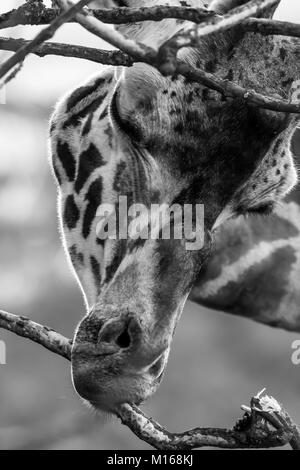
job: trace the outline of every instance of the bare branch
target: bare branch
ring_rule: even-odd
[[[177,42],[180,35],[176,36],[161,47],[158,53],[153,49],[125,38],[117,31],[106,26],[90,15],[80,13],[76,15],[76,20],[86,29],[112,45],[119,48],[137,61],[145,62],[159,69],[162,74],[167,75],[182,74],[188,81],[197,82],[221,93],[225,96],[233,98],[238,97],[253,105],[280,112],[300,113],[300,105],[283,100],[268,97],[251,90],[247,90],[234,83],[227,80],[223,80],[216,76],[194,68],[183,62],[177,61],[177,51],[179,47],[186,47],[186,42],[178,44]],[[278,0],[267,0],[259,5],[261,9],[267,5],[274,4]],[[252,4],[251,13],[253,8],[259,9],[257,0],[253,0],[243,7],[244,8],[248,5]],[[68,0],[58,0],[63,4],[73,4]],[[235,11],[240,9],[233,10],[233,17],[235,17]]]
[[[264,396],[264,390],[251,400],[251,409],[253,413],[257,413],[268,421],[274,428],[278,430],[283,428],[284,429],[292,431],[293,436],[290,442],[291,447],[295,450],[300,450],[300,431],[298,426],[292,421],[290,417],[282,407],[277,402],[273,397]]]
[[[138,61],[150,63],[155,63],[156,59],[156,51],[153,49],[145,45],[124,37],[120,32],[102,23],[87,12],[75,14],[75,20],[87,30],[113,46],[122,50]],[[58,4],[63,8],[72,7],[73,3],[68,0],[57,0]]]
[[[198,24],[211,17],[221,18],[213,12],[199,8],[167,6],[157,6],[155,7],[101,9],[97,10],[85,8],[84,10],[96,18],[104,23],[115,24],[121,24],[145,21],[159,21],[169,18],[179,19],[192,22]],[[59,10],[51,8],[46,8],[42,2],[37,2],[34,0],[15,9],[0,15],[0,29],[10,28],[20,25],[46,25],[50,23],[59,16]],[[300,37],[300,25],[295,23],[267,19],[249,18],[238,22],[239,26],[245,31],[259,33],[263,35],[280,35],[294,37]],[[225,26],[217,23],[216,28]],[[73,18],[67,22],[75,22]],[[228,14],[229,18],[232,15]]]
[[[53,21],[50,26],[37,35],[33,41],[21,42],[21,48],[9,59],[0,66],[0,78],[21,61],[31,52],[33,52],[38,48],[37,55],[44,55],[50,53],[58,54],[61,50],[64,56],[73,57],[81,57],[81,53],[87,59],[106,64],[119,65],[132,65],[133,61],[145,62],[159,69],[164,75],[182,74],[187,80],[200,83],[221,93],[225,96],[233,98],[238,97],[255,106],[273,110],[279,112],[300,113],[300,105],[283,100],[274,99],[255,92],[251,90],[247,90],[236,84],[200,70],[193,68],[182,62],[177,61],[177,50],[188,45],[196,45],[198,38],[205,34],[221,30],[233,26],[250,15],[258,13],[267,7],[276,4],[277,0],[267,0],[261,1],[253,0],[242,6],[233,10],[222,18],[213,18],[197,27],[193,26],[193,31],[175,36],[157,51],[151,48],[127,38],[117,31],[103,24],[86,10],[82,13],[77,13],[82,10],[82,5],[88,3],[88,0],[82,0]],[[133,60],[119,52],[112,55],[104,54],[101,50],[97,54],[90,48],[86,48],[86,52],[78,46],[68,46],[44,43],[45,40],[50,38],[58,27],[66,21],[75,16],[79,23],[92,33],[128,54]],[[17,43],[1,40],[5,51],[9,47],[14,48]],[[65,2],[60,1],[60,6],[72,5],[71,1]],[[258,27],[251,22],[248,28]]]
[[[183,62],[177,62],[176,73],[181,74],[191,81],[200,83],[223,94],[225,96],[233,98],[240,98],[244,100],[248,103],[255,106],[279,112],[300,113],[300,104],[290,102],[269,97],[251,90],[247,90],[233,82],[222,79],[214,75],[192,67]]]
[[[125,404],[119,407],[115,412],[124,424],[141,439],[157,449],[165,450],[192,449],[206,446],[231,449],[244,448],[260,448],[279,447],[290,442],[293,449],[299,449],[299,429],[279,403],[273,398],[259,394],[251,399],[251,408],[246,407],[246,413],[242,420],[238,421],[233,429],[207,428],[198,428],[182,433],[170,433],[159,424],[152,419],[147,417],[141,410],[134,405]],[[20,317],[0,310],[0,327],[15,333],[20,336],[27,338],[43,346],[49,350],[70,360],[72,341],[49,328],[36,323],[24,317]]]
[[[0,327],[10,331],[18,335],[31,340],[43,346],[47,349],[70,360],[71,358],[71,347],[72,341],[64,337],[50,328],[36,323],[23,316],[19,316],[0,310]]]
[[[145,21],[160,21],[169,18],[179,19],[199,23],[208,18],[215,16],[215,12],[202,8],[198,8],[171,6],[166,6],[162,5],[153,7],[129,8],[97,9],[85,9],[85,11],[104,23],[117,24],[122,24]],[[0,14],[0,29],[21,25],[45,25],[51,23],[59,14],[58,10],[51,8],[46,8],[44,4],[40,2],[32,1],[23,5],[18,8],[2,14]],[[69,19],[70,22],[75,20]]]
[[[65,57],[78,58],[87,60],[106,65],[123,66],[130,66],[135,62],[127,55],[120,51],[109,51],[88,47],[78,45],[52,42],[45,42],[36,48],[32,53],[40,57],[43,57],[47,55],[55,55]],[[25,46],[31,42],[29,40],[9,38],[0,37],[0,50],[11,51],[16,51],[20,48]]]
[[[195,45],[196,41],[201,38],[210,34],[214,34],[218,32],[224,31],[237,25],[242,23],[242,21],[252,16],[255,16],[260,13],[264,11],[268,7],[276,5],[278,2],[278,0],[251,0],[245,4],[230,11],[226,14],[222,16],[215,16],[202,23],[198,26],[189,26],[188,29],[195,34],[191,35],[192,44],[190,45]]]
[[[0,79],[6,75],[9,71],[25,59],[26,56],[31,52],[32,52],[41,44],[52,37],[57,29],[63,24],[71,18],[72,18],[86,5],[93,0],[81,0],[69,9],[63,13],[52,22],[48,27],[44,29],[29,43],[25,45],[15,53],[15,54],[0,65]]]
[[[244,31],[251,32],[259,33],[263,35],[279,35],[292,37],[296,37],[300,38],[300,24],[274,20],[250,18],[242,22],[241,26]]]
[[[140,409],[133,405],[126,404],[121,406],[116,412],[123,423],[128,427],[142,440],[160,450],[184,450],[205,447],[214,447],[228,449],[263,448],[279,447],[288,443],[292,440],[294,435],[289,423],[285,419],[282,423],[280,430],[272,430],[268,423],[268,416],[272,414],[265,404],[263,418],[256,412],[249,411],[232,429],[214,428],[197,428],[181,433],[171,433],[165,429],[158,423],[151,418],[147,417]],[[286,412],[281,409],[280,416]],[[280,406],[276,401],[276,407]]]
[[[161,47],[161,57],[169,57],[169,65],[171,62],[175,63],[177,51],[181,48],[186,47],[198,47],[203,37],[212,34],[218,33],[237,26],[243,28],[243,21],[248,18],[261,12],[268,7],[277,4],[279,0],[251,0],[245,4],[232,10],[223,16],[216,16],[198,25],[192,25],[188,22],[184,28]]]

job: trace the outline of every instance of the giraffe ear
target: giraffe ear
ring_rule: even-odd
[[[213,0],[213,1],[210,6],[209,9],[215,11],[215,12],[220,14],[224,14],[228,12],[232,9],[243,5],[249,1],[250,0]],[[272,6],[268,8],[266,8],[262,14],[258,15],[259,17],[268,18],[272,18],[272,17],[280,2],[280,0],[278,0],[277,4]]]
[[[163,80],[163,78],[157,70],[146,64],[138,63],[127,69],[123,69],[119,76],[117,91],[117,101],[118,113],[121,119],[131,120],[134,114],[136,115],[138,111],[147,106],[156,99],[158,89],[160,88]]]

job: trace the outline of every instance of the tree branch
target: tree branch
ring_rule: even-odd
[[[244,31],[258,33],[264,35],[279,35],[300,38],[300,24],[293,23],[282,21],[266,19],[249,18],[241,23],[241,27]]]
[[[77,45],[63,43],[49,42],[47,41],[36,48],[32,53],[40,57],[43,57],[47,55],[55,55],[65,57],[76,58],[83,59],[106,65],[123,66],[131,66],[134,62],[134,60],[124,53],[118,50],[114,50],[110,51]],[[11,51],[16,51],[20,48],[29,44],[30,40],[19,39],[0,37],[0,50]]]
[[[268,7],[276,5],[278,2],[278,0],[252,0],[239,7],[235,8],[228,13],[222,16],[216,15],[204,22],[199,25],[193,25],[188,28],[194,33],[191,37],[193,46],[201,38],[210,34],[215,34],[241,24],[244,20],[256,15],[262,12]]]
[[[158,53],[153,49],[125,38],[117,31],[106,26],[89,14],[77,13],[76,20],[86,29],[112,45],[119,48],[137,61],[141,62],[145,62],[159,69],[162,74],[167,75],[182,74],[189,82],[197,82],[221,93],[225,96],[234,98],[238,97],[253,105],[264,108],[280,112],[300,113],[300,105],[286,101],[268,97],[250,90],[247,90],[234,83],[205,72],[199,69],[196,69],[185,63],[177,60],[177,48],[184,47],[188,44],[180,42],[181,34],[177,35],[161,47]],[[246,10],[249,15],[254,11],[261,11],[268,6],[273,5],[278,0],[266,0],[258,5],[258,0],[253,0],[242,7],[238,8],[232,12],[233,22],[235,24],[236,18],[240,18],[241,10],[244,18]],[[227,15],[224,24],[217,20],[216,27],[228,27]],[[58,0],[62,4],[73,5],[69,0]],[[193,38],[189,38],[188,42],[194,45]],[[201,24],[197,32],[197,36],[202,29]],[[248,4],[248,10],[245,9]],[[237,9],[239,13],[235,13]]]
[[[36,323],[23,316],[19,316],[0,310],[0,327],[8,330],[18,335],[36,342],[49,350],[70,360],[71,358],[71,347],[72,341],[64,337],[50,328]]]
[[[237,422],[233,429],[209,428],[198,428],[181,433],[170,433],[153,419],[148,417],[135,405],[125,404],[118,408],[115,413],[127,427],[141,439],[157,449],[164,450],[192,449],[206,446],[231,449],[244,448],[261,448],[278,447],[290,443],[293,449],[300,449],[300,434],[299,429],[284,409],[274,398],[266,396],[261,393],[251,399],[250,407],[242,407],[246,412],[243,418]],[[0,310],[0,327],[13,332],[18,335],[29,339],[43,346],[49,350],[70,360],[72,341],[49,328],[38,324],[25,317],[20,317]]]
[[[32,41],[22,43],[21,48],[10,58],[0,66],[0,78],[21,61],[30,53],[37,51],[37,55],[44,55],[50,53],[57,53],[64,50],[64,56],[78,57],[82,55],[89,60],[106,64],[121,65],[130,65],[136,61],[147,63],[157,68],[165,75],[182,74],[188,81],[196,82],[215,90],[228,97],[243,99],[250,104],[279,112],[300,113],[300,105],[283,100],[274,99],[255,92],[251,90],[247,90],[234,83],[197,69],[177,60],[177,52],[180,47],[185,47],[189,44],[194,44],[200,36],[231,27],[235,25],[244,18],[261,11],[268,6],[276,4],[277,0],[251,1],[241,7],[235,9],[223,17],[213,18],[197,27],[196,34],[187,37],[187,33],[176,36],[169,41],[158,51],[125,37],[117,31],[106,26],[85,10],[84,13],[78,13],[90,0],[82,0],[75,5],[69,1],[60,3],[60,5],[71,5],[71,8],[66,11],[52,22],[49,27],[40,32]],[[103,55],[102,50],[98,53],[89,48],[86,53],[79,46],[49,45],[44,41],[50,38],[59,27],[74,16],[81,25],[94,34],[128,54],[133,60],[118,52],[115,56]],[[1,41],[5,48],[16,46],[10,41]],[[37,2],[29,2],[30,5]],[[249,27],[254,27],[252,23]]]
[[[24,60],[27,55],[32,52],[41,44],[52,37],[58,28],[67,21],[75,16],[86,4],[91,3],[92,0],[81,0],[69,9],[56,18],[48,27],[44,29],[29,43],[25,45],[18,50],[15,54],[0,65],[0,79],[6,75],[10,70]]]
[[[148,21],[159,21],[170,18],[179,19],[192,22],[198,24],[211,17],[220,18],[214,12],[200,8],[168,6],[162,6],[152,7],[130,8],[125,7],[109,9],[100,9],[98,10],[86,8],[84,10],[102,22],[117,25],[135,22]],[[0,29],[4,29],[14,27],[20,25],[47,25],[59,16],[59,10],[51,8],[46,8],[42,2],[36,0],[32,0],[16,9],[0,14]],[[267,19],[249,18],[239,22],[240,28],[247,32],[252,32],[259,33],[263,35],[279,35],[293,37],[300,37],[300,25],[296,23]],[[74,22],[73,17],[66,22]],[[226,16],[230,17],[230,13]]]
[[[104,24],[98,20],[92,15],[86,12],[80,12],[75,15],[75,20],[87,30],[101,39],[107,42],[112,46],[120,49],[138,61],[152,64],[156,64],[156,58],[157,52],[152,48],[125,37],[118,31]],[[63,9],[66,4],[66,10],[73,7],[73,3],[68,0],[56,0]]]
[[[199,23],[210,17],[215,16],[215,12],[202,8],[198,8],[171,6],[166,6],[162,5],[153,7],[127,8],[127,7],[108,9],[90,9],[86,8],[83,10],[92,15],[103,23],[118,24],[122,24],[145,21],[159,21],[170,18],[179,19]],[[33,0],[15,9],[0,15],[0,29],[12,27],[19,25],[45,25],[50,23],[59,16],[59,10],[51,8],[46,8],[43,3]],[[74,22],[73,18],[67,21]]]
[[[222,79],[214,75],[192,67],[183,62],[177,61],[177,66],[174,73],[180,74],[186,77],[188,81],[201,83],[201,84],[217,91],[227,97],[235,98],[239,98],[252,105],[263,108],[279,112],[300,113],[300,104],[290,102],[283,100],[272,98],[262,94],[258,93],[253,90],[248,90],[231,81]]]

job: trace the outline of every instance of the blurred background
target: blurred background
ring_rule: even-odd
[[[17,76],[6,88],[6,104],[0,104],[0,308],[18,314],[25,315],[38,322],[48,325],[70,338],[84,311],[83,301],[77,285],[68,267],[59,238],[56,210],[56,191],[47,160],[47,132],[49,116],[59,96],[102,67],[87,61],[54,57],[38,58],[30,56]],[[174,432],[197,426],[231,426],[241,414],[240,404],[248,404],[250,397],[264,387],[282,401],[295,420],[300,424],[300,368],[291,363],[291,343],[300,336],[258,325],[246,320],[218,313],[188,302],[173,343],[173,349],[163,384],[157,393],[143,406],[146,412]],[[7,364],[0,366],[0,449],[145,449],[149,447],[114,419],[93,413],[82,404],[72,388],[69,362],[31,342],[0,329],[0,340],[5,340],[7,347]],[[69,42],[103,48],[108,47],[76,25],[65,25],[55,36],[56,41]],[[294,0],[283,0],[277,12],[277,18],[300,22],[300,4]],[[15,37],[31,38],[39,31],[38,27],[22,26],[9,30],[3,30],[0,34]],[[1,0],[0,13],[21,5],[23,1]],[[0,62],[10,55],[0,51]]]

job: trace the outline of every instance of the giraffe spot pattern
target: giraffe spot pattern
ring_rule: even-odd
[[[106,106],[102,112],[99,117],[99,120],[103,120],[104,118],[108,116],[108,107]]]
[[[93,182],[91,184],[85,198],[88,202],[83,219],[82,234],[85,239],[89,236],[91,230],[91,226],[93,222],[96,215],[97,210],[102,201],[102,190],[103,188],[102,177],[99,177]]]
[[[75,176],[75,159],[72,153],[68,144],[67,143],[63,143],[59,140],[57,143],[57,156],[61,163],[68,179],[71,183],[74,180]]]
[[[94,170],[106,164],[100,152],[95,145],[91,143],[87,150],[82,152],[79,158],[79,165],[78,172],[75,184],[75,190],[78,194],[80,192],[87,180]]]
[[[93,256],[90,257],[90,262],[93,275],[95,283],[97,290],[98,294],[100,292],[101,280],[101,276],[100,265],[96,258]]]
[[[74,91],[69,98],[66,107],[66,111],[69,112],[81,101],[97,90],[97,88],[101,87],[106,82],[105,78],[101,77],[102,78],[97,79],[92,85],[79,87],[79,88]]]
[[[84,257],[82,253],[78,253],[76,244],[75,244],[68,248],[69,253],[72,263],[74,266],[78,266],[78,264],[82,265],[84,261]]]
[[[86,136],[91,130],[92,122],[94,117],[94,113],[92,112],[91,112],[88,117],[86,121],[82,130],[82,137]]]
[[[126,181],[124,181],[124,175],[126,172],[126,162],[124,161],[122,161],[118,163],[116,167],[116,172],[114,181],[113,188],[116,192],[123,192],[122,190],[124,186],[124,182],[126,186]]]
[[[110,282],[122,261],[124,252],[123,248],[124,244],[127,241],[121,240],[118,247],[116,252],[114,255],[112,260],[110,264],[106,266],[105,271],[105,282],[108,283]]]
[[[80,213],[78,208],[75,202],[73,194],[66,197],[63,218],[64,222],[69,230],[71,230],[75,228],[80,217]]]
[[[86,106],[77,113],[74,114],[69,117],[65,122],[63,126],[63,129],[65,129],[72,126],[75,127],[79,125],[82,119],[86,117],[89,113],[92,113],[97,110],[107,96],[107,92],[106,92],[100,96]]]

